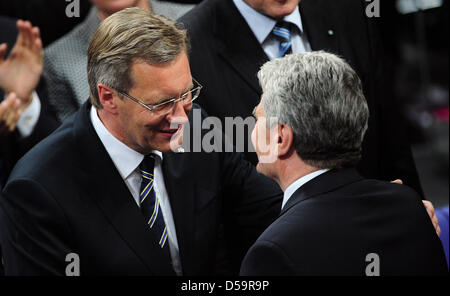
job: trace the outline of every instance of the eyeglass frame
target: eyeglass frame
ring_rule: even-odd
[[[170,113],[177,102],[184,100],[183,96],[188,96],[186,95],[190,92],[197,91],[198,89],[198,94],[195,98],[191,99],[190,103],[197,99],[200,94],[200,92],[203,87],[196,79],[192,77],[192,79],[198,86],[184,93],[177,98],[173,98],[158,104],[151,106],[149,106],[138,99],[121,90],[116,90],[118,93],[137,103],[148,110],[150,110],[153,114],[157,108],[158,108],[167,104],[173,103],[173,107],[172,108],[169,112],[165,113],[166,114]]]

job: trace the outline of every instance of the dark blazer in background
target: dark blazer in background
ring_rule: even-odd
[[[330,0],[302,0],[299,5],[302,21],[312,50],[325,50],[339,55],[348,61],[357,72],[363,83],[364,90],[370,111],[369,128],[363,143],[362,159],[358,167],[359,171],[366,177],[387,180],[401,179],[407,184],[423,195],[422,190],[409,144],[399,111],[394,101],[383,93],[382,50],[376,31],[371,19],[364,15],[366,1],[344,0],[340,1]],[[192,74],[204,87],[198,103],[205,109],[208,114],[223,119],[228,116],[240,116],[244,118],[251,115],[253,108],[259,103],[261,91],[256,75],[257,71],[269,59],[244,19],[231,0],[204,0],[178,21],[184,23],[190,33],[192,48],[190,55],[190,62]],[[254,152],[246,155],[255,164],[256,158]]]
[[[42,77],[36,89],[37,93],[41,102],[41,112],[37,123],[32,134],[26,138],[21,137],[17,129],[11,134],[4,136],[0,136],[0,160],[3,163],[0,174],[0,189],[6,181],[8,175],[17,161],[22,156],[33,146],[52,132],[59,124],[56,118],[56,115],[48,104],[48,97],[46,91],[45,82]],[[7,17],[0,16],[0,43],[6,42],[8,45],[8,55],[14,45],[18,33],[15,20]],[[0,87],[0,102],[4,99],[4,92]]]
[[[36,146],[18,162],[0,199],[0,242],[4,255],[6,275],[54,274],[63,275],[66,267],[65,256],[70,253],[77,253],[80,259],[81,275],[173,275],[169,262],[164,261],[161,249],[153,242],[147,225],[136,203],[97,135],[90,121],[89,110],[91,105],[87,102],[53,134]],[[279,213],[282,192],[274,182],[256,172],[255,168],[236,153],[163,153],[163,172],[175,224],[184,275],[210,275],[214,273],[219,225],[234,227],[234,242],[240,243],[242,257],[254,241]]]
[[[369,253],[376,253],[379,257],[380,275],[443,275],[448,274],[445,257],[440,241],[418,194],[406,186],[362,178],[354,169],[330,170],[306,183],[295,192],[288,201],[276,221],[267,229],[250,249],[242,264],[240,275],[366,275],[366,267],[374,260],[365,258]]]
[[[80,17],[68,17],[66,14],[66,8],[75,1],[48,0],[17,0],[13,1],[0,1],[0,15],[4,15],[16,19],[29,20],[33,25],[39,27],[42,41],[44,47],[68,32],[85,18],[92,4],[90,0],[76,0],[80,4],[79,7]]]

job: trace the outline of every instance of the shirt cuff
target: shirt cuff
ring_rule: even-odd
[[[23,111],[17,124],[17,128],[19,132],[22,137],[27,137],[31,135],[39,119],[41,110],[41,103],[37,94],[34,90],[31,96],[33,96],[31,104]]]

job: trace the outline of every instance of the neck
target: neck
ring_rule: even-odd
[[[98,14],[100,21],[102,21],[117,11],[113,11],[104,9],[101,9],[97,7],[98,9]],[[151,11],[151,8],[149,4],[148,0],[138,0],[134,6],[132,7],[137,7],[142,8],[148,11]]]
[[[295,153],[289,159],[281,160],[280,161],[279,171],[276,180],[283,192],[293,183],[300,178],[307,175],[311,173],[319,170],[319,168],[314,167],[307,164]]]

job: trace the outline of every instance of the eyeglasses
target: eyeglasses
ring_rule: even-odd
[[[137,99],[127,93],[123,91],[118,91],[118,93],[139,104],[148,110],[152,111],[152,114],[159,115],[165,115],[171,112],[177,102],[181,102],[185,108],[191,106],[193,101],[198,98],[200,92],[203,87],[200,83],[193,78],[194,86],[192,89],[183,94],[177,98],[173,98],[158,104],[154,105],[148,105]]]

